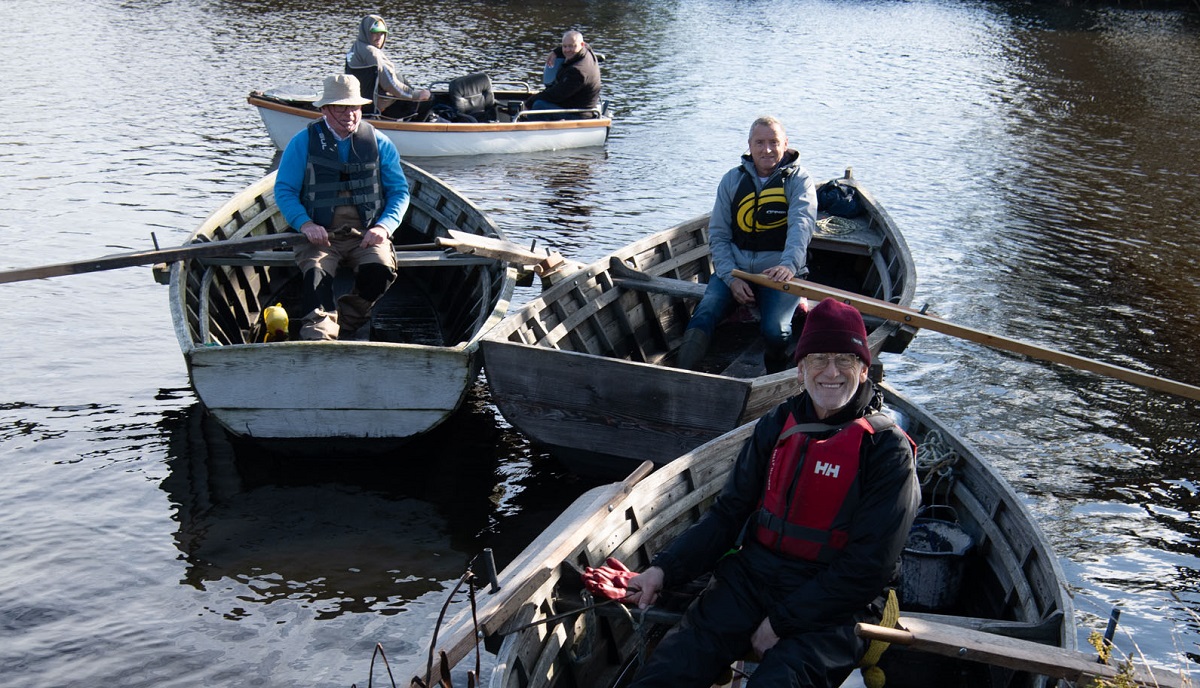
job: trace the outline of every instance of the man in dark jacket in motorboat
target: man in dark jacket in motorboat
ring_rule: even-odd
[[[861,314],[850,306],[828,298],[809,312],[796,351],[805,391],[781,404],[761,419],[737,458],[733,471],[711,509],[654,558],[649,569],[627,581],[630,599],[643,608],[654,603],[663,587],[681,585],[712,569],[712,582],[688,610],[683,621],[664,638],[634,682],[635,687],[709,687],[724,669],[753,650],[761,659],[748,684],[753,687],[838,686],[854,670],[867,645],[853,633],[856,622],[879,622],[886,588],[898,578],[899,558],[920,501],[912,441],[881,411],[882,395],[866,377],[871,358]]]
[[[586,43],[580,31],[570,30],[563,35],[561,47],[555,49],[548,58],[548,67],[561,61],[554,79],[544,90],[531,98],[529,109],[538,110],[591,108],[598,107],[600,102],[601,78],[597,57]]]

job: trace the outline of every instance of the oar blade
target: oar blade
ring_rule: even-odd
[[[1103,375],[1149,388],[1174,394],[1195,400],[1200,400],[1200,387],[1083,357],[1058,350],[952,323],[944,319],[874,298],[802,280],[794,279],[787,282],[778,282],[765,276],[733,270],[734,276],[755,284],[802,296],[819,299],[834,298],[853,306],[865,314],[873,315],[1003,350]]]

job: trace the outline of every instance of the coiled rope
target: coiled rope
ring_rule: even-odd
[[[916,466],[923,488],[929,488],[931,481],[934,485],[928,491],[935,499],[940,490],[943,494],[948,494],[954,482],[954,468],[962,458],[939,430],[930,430],[921,440],[915,458]]]

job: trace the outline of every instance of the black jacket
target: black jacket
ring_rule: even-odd
[[[584,45],[583,49],[560,67],[553,83],[534,97],[556,104],[565,109],[597,107],[600,103],[601,77],[598,61],[590,46]],[[557,57],[563,57],[561,46],[555,50]]]
[[[849,531],[849,540],[833,561],[827,564],[789,558],[767,550],[747,535],[745,544],[734,556],[746,557],[761,586],[778,586],[782,602],[768,614],[775,634],[784,637],[842,623],[872,602],[898,575],[900,555],[919,505],[920,494],[911,447],[900,429],[892,427],[865,437],[861,447],[858,508],[836,527]],[[753,434],[740,451],[730,477],[711,508],[698,521],[655,557],[653,564],[662,567],[668,587],[685,583],[714,568],[720,557],[737,545],[747,521],[755,512],[762,495],[772,453],[789,411],[801,422],[845,423],[881,407],[883,397],[867,380],[847,409],[819,422],[806,393],[785,401],[758,421]]]

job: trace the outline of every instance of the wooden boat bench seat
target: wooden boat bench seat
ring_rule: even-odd
[[[479,256],[435,250],[421,251],[400,250],[396,252],[397,263],[399,267],[460,266],[494,264],[494,259]],[[274,251],[263,251],[231,256],[218,257],[202,260],[205,265],[284,267],[295,266],[292,250],[276,250]]]
[[[1063,622],[1062,611],[1056,611],[1040,621],[1034,622],[1009,621],[941,614],[929,612],[903,612],[898,622],[898,627],[905,628],[914,625],[914,621],[927,626],[965,630],[1050,646],[1055,645]],[[597,605],[593,608],[597,615],[609,618],[633,618],[640,621],[674,626],[682,620],[684,612],[654,607],[643,610],[611,604]],[[570,610],[573,603],[563,603],[560,607]]]
[[[817,229],[811,240],[811,246],[825,250],[860,255],[873,255],[883,246],[883,235],[871,229],[869,216],[865,215],[855,218],[846,218],[822,213],[817,222]]]

